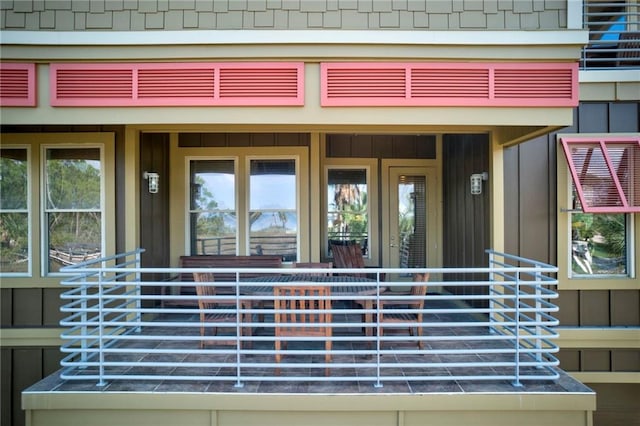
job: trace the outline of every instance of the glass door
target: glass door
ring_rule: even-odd
[[[387,189],[389,202],[384,204],[388,207],[385,223],[388,223],[386,239],[386,243],[383,247],[385,261],[385,266],[396,268],[415,268],[435,266],[436,260],[437,237],[436,206],[436,186],[435,171],[429,168],[419,167],[389,167]],[[392,279],[405,280],[411,280],[411,274],[400,274]]]

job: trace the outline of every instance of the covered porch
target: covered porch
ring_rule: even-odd
[[[203,346],[197,296],[175,291],[164,293],[153,290],[159,286],[185,286],[181,281],[141,281],[143,274],[230,273],[216,268],[139,268],[140,250],[68,268],[75,274],[65,282],[65,326],[62,369],[23,392],[23,403],[32,424],[99,424],[130,423],[142,418],[154,424],[326,424],[409,425],[435,421],[441,424],[510,424],[589,425],[595,405],[595,393],[560,370],[555,356],[556,267],[491,251],[486,268],[431,268],[415,269],[367,268],[367,281],[347,278],[363,270],[345,269],[242,268],[234,271],[235,280],[223,284],[232,286],[232,293],[214,296],[221,302],[234,302],[215,308],[215,312],[235,315],[235,323],[204,322],[207,344]],[[280,337],[291,344],[277,352],[274,348],[278,323],[272,303],[278,298],[255,289],[293,284],[330,286],[327,326],[331,331],[328,336]],[[385,313],[415,314],[411,302],[421,298],[420,321],[384,322]],[[406,279],[414,273],[428,273],[427,293],[420,296],[401,293],[418,283]],[[483,294],[457,295],[451,289],[457,286],[480,286]],[[345,286],[376,288],[374,292],[343,291]],[[407,305],[386,307],[385,301],[399,299]],[[405,333],[408,326],[418,326],[423,333]],[[302,323],[301,330],[318,324]],[[260,277],[243,279],[249,272]],[[284,355],[278,363],[275,356],[279,351]],[[161,301],[177,301],[169,307]],[[209,332],[221,325],[217,335]]]

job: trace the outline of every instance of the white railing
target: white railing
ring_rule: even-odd
[[[64,318],[62,378],[68,380],[95,380],[98,386],[117,380],[233,381],[237,387],[251,381],[367,381],[378,387],[389,381],[510,380],[515,387],[529,380],[554,380],[558,378],[554,325],[559,324],[554,317],[557,267],[488,250],[490,264],[485,268],[366,269],[369,279],[352,279],[347,274],[362,273],[363,269],[331,269],[331,276],[319,276],[319,269],[237,269],[234,281],[204,284],[225,286],[231,292],[215,296],[216,300],[227,304],[204,312],[232,314],[234,323],[200,322],[196,295],[183,292],[194,284],[172,280],[142,281],[141,277],[154,276],[176,277],[195,272],[230,273],[228,268],[140,268],[140,250],[64,268],[70,276],[61,283],[69,289],[62,294]],[[331,337],[280,338],[285,341],[296,341],[280,352],[284,355],[280,363],[275,362],[273,287],[292,284],[331,286],[331,321],[324,324],[332,329]],[[407,322],[391,324],[379,321],[381,314],[400,313],[416,314],[415,308],[390,308],[381,301],[403,299],[407,301],[424,299],[422,335],[399,334],[398,328],[415,324]],[[423,296],[388,294],[420,283],[406,279],[418,272],[429,272],[428,293]],[[214,343],[201,348],[201,325],[207,333],[206,340]],[[483,288],[471,295],[457,295],[472,287]],[[459,279],[467,275],[487,277],[481,280]],[[243,279],[245,273],[260,274],[261,278]],[[210,335],[215,326],[221,326],[219,335]],[[333,344],[327,351],[324,343],[328,338]],[[331,354],[331,361],[325,362],[325,353]],[[218,345],[215,340],[232,344]]]

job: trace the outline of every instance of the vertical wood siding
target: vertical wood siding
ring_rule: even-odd
[[[444,135],[443,142],[443,225],[444,229],[443,254],[444,267],[485,267],[489,261],[484,251],[491,247],[490,234],[490,196],[488,182],[483,182],[483,191],[481,195],[470,195],[470,174],[489,172],[489,136],[485,134],[473,135]],[[452,287],[451,291],[457,294],[487,294],[486,288],[476,287]],[[466,275],[451,276],[450,279],[468,280],[487,279],[487,277]],[[485,302],[473,302],[478,306],[485,306]]]

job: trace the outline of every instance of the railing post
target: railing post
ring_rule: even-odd
[[[380,277],[377,273],[377,280],[376,284],[377,288],[376,295],[376,382],[374,385],[375,388],[382,388],[383,386],[381,379],[381,347],[382,343],[380,339],[381,334],[380,311]]]
[[[242,383],[241,376],[242,373],[241,368],[241,354],[242,334],[241,313],[240,288],[240,274],[236,271],[235,288],[236,310],[236,382],[234,387],[241,388],[245,385]]]
[[[493,270],[495,263],[495,254],[492,250],[489,254],[489,262],[488,267],[492,270],[489,274],[490,287],[489,291],[491,295],[489,302],[489,320],[490,324],[489,331],[492,335],[496,333],[495,327],[493,325],[494,322],[496,322],[494,308],[495,310],[495,275]]]
[[[516,271],[515,276],[515,281],[514,285],[515,289],[514,308],[515,312],[515,319],[514,317],[515,326],[514,330],[515,336],[514,340],[515,344],[515,363],[514,370],[515,378],[512,386],[519,387],[523,386],[520,380],[520,271]]]
[[[142,315],[141,311],[142,305],[141,297],[142,293],[141,280],[141,275],[139,269],[141,266],[141,253],[137,252],[135,255],[135,268],[139,271],[135,273],[135,290],[136,304],[135,302],[136,310],[136,322],[140,325],[142,319]],[[139,326],[134,330],[138,333],[142,332],[141,331],[141,327]]]
[[[87,312],[87,294],[88,278],[88,274],[85,274],[80,284],[81,286],[81,290],[80,294],[81,300],[80,307],[81,305],[81,311],[80,320],[82,324],[81,329],[81,335],[85,337],[81,337],[81,350],[80,359],[83,365],[88,361],[88,355],[87,351],[88,347],[88,334],[89,328],[87,324],[88,317]]]
[[[103,272],[101,269],[98,273],[98,292],[97,296],[98,308],[98,338],[99,378],[97,385],[101,387],[106,385],[106,381],[104,379],[104,340],[104,315],[103,284],[102,280],[103,276]]]
[[[542,363],[542,338],[540,337],[543,329],[541,325],[542,321],[542,304],[541,300],[542,296],[542,276],[541,271],[537,269],[534,275],[535,279],[535,293],[536,297],[535,302],[535,313],[536,328],[535,326],[536,334],[535,344],[536,352],[535,358],[538,363]],[[541,264],[535,263],[536,268],[541,268]],[[538,368],[541,368],[541,365],[538,365]]]

